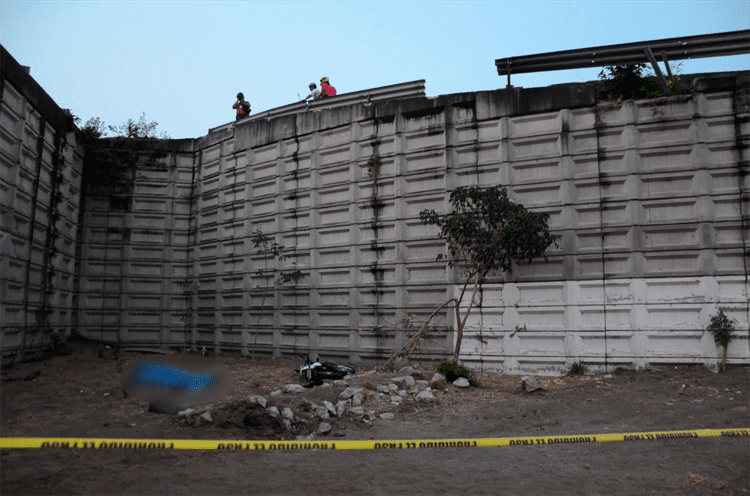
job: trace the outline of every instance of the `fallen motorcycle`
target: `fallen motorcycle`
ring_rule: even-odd
[[[320,362],[318,357],[315,362],[310,362],[309,357],[302,355],[298,355],[305,359],[305,364],[300,367],[299,371],[300,377],[315,385],[321,385],[324,380],[332,380],[343,379],[346,375],[355,373],[355,369],[352,367],[341,365],[331,362]]]

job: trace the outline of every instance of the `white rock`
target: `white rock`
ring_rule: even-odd
[[[405,390],[400,390],[399,392],[398,390],[398,395],[403,398],[409,397],[408,396],[408,392]]]
[[[287,430],[291,430],[292,424],[291,425],[291,420],[287,418],[283,418],[285,419],[282,419],[283,424],[286,426]]]
[[[332,430],[332,426],[329,423],[325,422],[321,422],[318,428],[318,432],[322,434],[326,434]]]
[[[391,397],[391,403],[397,405],[398,405],[403,401],[403,397],[396,395],[392,396]]]
[[[327,401],[323,401],[323,406],[328,410],[329,414],[336,416],[336,409],[334,405],[331,402]]]
[[[363,388],[355,388],[349,387],[342,391],[339,395],[339,397],[343,399],[347,399],[351,398],[354,394],[363,392]]]
[[[200,416],[199,418],[206,422],[211,423],[213,422],[212,416],[211,416],[210,412],[206,412],[201,415]]]
[[[414,367],[410,365],[409,366],[405,366],[400,369],[399,372],[400,373],[406,374],[410,374],[415,371]]]
[[[294,414],[292,410],[288,407],[284,407],[281,413],[281,414],[284,419],[293,420],[294,418]]]
[[[421,391],[425,390],[429,388],[429,382],[424,380],[416,380],[415,383],[414,389],[417,391]]]
[[[329,388],[333,386],[329,383],[325,383],[321,386],[325,388],[327,388],[325,387]]]
[[[402,388],[406,389],[410,389],[414,387],[416,383],[415,379],[411,376],[405,376],[401,377],[392,378],[391,381],[392,382],[399,385]]]
[[[316,406],[313,410],[315,414],[319,417],[323,419],[327,419],[330,418],[329,412],[327,408],[323,406]]]
[[[388,386],[389,388],[389,392],[394,393],[398,393],[396,392],[400,389],[399,388],[396,384],[390,384]]]
[[[351,402],[352,406],[359,406],[362,404],[362,400],[363,398],[361,393],[356,393],[351,397]]]
[[[194,414],[195,410],[191,408],[187,408],[186,410],[181,411],[177,413],[177,417],[180,418],[190,416],[193,412]]]
[[[377,387],[377,391],[381,393],[388,394],[390,393],[390,390],[388,386],[386,385],[378,385]]]
[[[278,417],[280,414],[280,413],[277,407],[273,406],[272,406],[268,408],[267,409],[268,413],[274,417]]]
[[[282,391],[280,390],[276,390],[270,393],[270,397],[274,397],[278,396],[282,394]]]
[[[348,410],[348,411],[350,414],[357,415],[364,415],[364,412],[363,407],[353,407]]]
[[[384,420],[393,420],[395,417],[396,416],[392,413],[382,413],[381,415],[380,413],[380,418]]]
[[[256,403],[263,407],[264,408],[266,407],[267,401],[263,396],[257,395],[250,395],[246,400],[250,403]]]
[[[521,380],[521,385],[524,390],[530,393],[539,389],[543,389],[539,385],[534,377],[530,376],[524,376]]]
[[[348,387],[349,385],[346,381],[342,380],[334,380],[331,384],[335,387]]]
[[[337,403],[336,408],[336,415],[337,417],[341,417],[345,412],[346,411],[346,407]]]
[[[430,381],[430,383],[433,383],[438,382],[442,380],[446,380],[446,376],[442,374],[438,373],[435,373]]]
[[[298,384],[288,384],[284,386],[283,391],[285,393],[301,393],[305,391],[305,389],[302,385]]]
[[[315,439],[315,437],[314,433],[312,433],[306,436],[298,436],[297,435],[296,440],[301,441],[311,441]]]
[[[435,401],[435,398],[433,394],[429,391],[422,391],[416,395],[416,399],[418,402],[425,403],[430,403]]]
[[[460,377],[454,381],[453,384],[454,386],[462,388],[469,387],[470,385],[469,380],[464,377]]]
[[[376,414],[374,410],[371,410],[367,412],[367,416],[370,421],[371,419],[371,421],[376,419]]]

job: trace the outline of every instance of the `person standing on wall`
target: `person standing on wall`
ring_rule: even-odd
[[[320,90],[317,90],[317,87],[315,83],[310,83],[309,88],[311,92],[308,96],[303,99],[303,101],[307,101],[308,99],[313,98],[313,100],[316,100],[322,97],[322,94]]]
[[[320,79],[321,85],[321,98],[335,96],[336,94],[336,89],[329,84],[329,78],[325,77]]]
[[[233,104],[232,108],[236,110],[236,121],[246,118],[249,114],[251,110],[250,107],[250,103],[244,100],[244,96],[242,92],[237,94],[237,101]]]

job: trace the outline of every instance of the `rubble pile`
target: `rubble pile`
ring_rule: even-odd
[[[265,395],[251,394],[241,401],[223,405],[205,405],[180,411],[175,415],[179,422],[195,426],[214,425],[218,427],[244,427],[257,436],[283,436],[306,440],[335,433],[335,426],[342,421],[368,423],[378,420],[393,420],[396,415],[389,410],[408,403],[419,407],[436,403],[437,399],[433,392],[435,388],[445,389],[446,376],[435,373],[429,381],[424,378],[420,369],[410,366],[399,369],[399,376],[389,378],[375,370],[323,384],[318,390],[332,389],[329,399],[312,400],[307,397],[321,395],[304,394],[311,390],[299,384],[289,384]],[[459,387],[468,387],[467,383],[453,384]],[[361,384],[354,387],[353,382]]]

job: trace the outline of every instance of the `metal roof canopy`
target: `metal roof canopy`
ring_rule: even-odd
[[[625,44],[611,45],[497,59],[495,62],[499,76],[507,75],[509,87],[511,74],[515,74],[643,63],[651,63],[664,90],[666,87],[666,81],[660,71],[653,53],[659,54],[664,62],[670,77],[672,76],[668,61],[745,54],[750,53],[750,30],[743,30],[722,33],[656,40]]]

